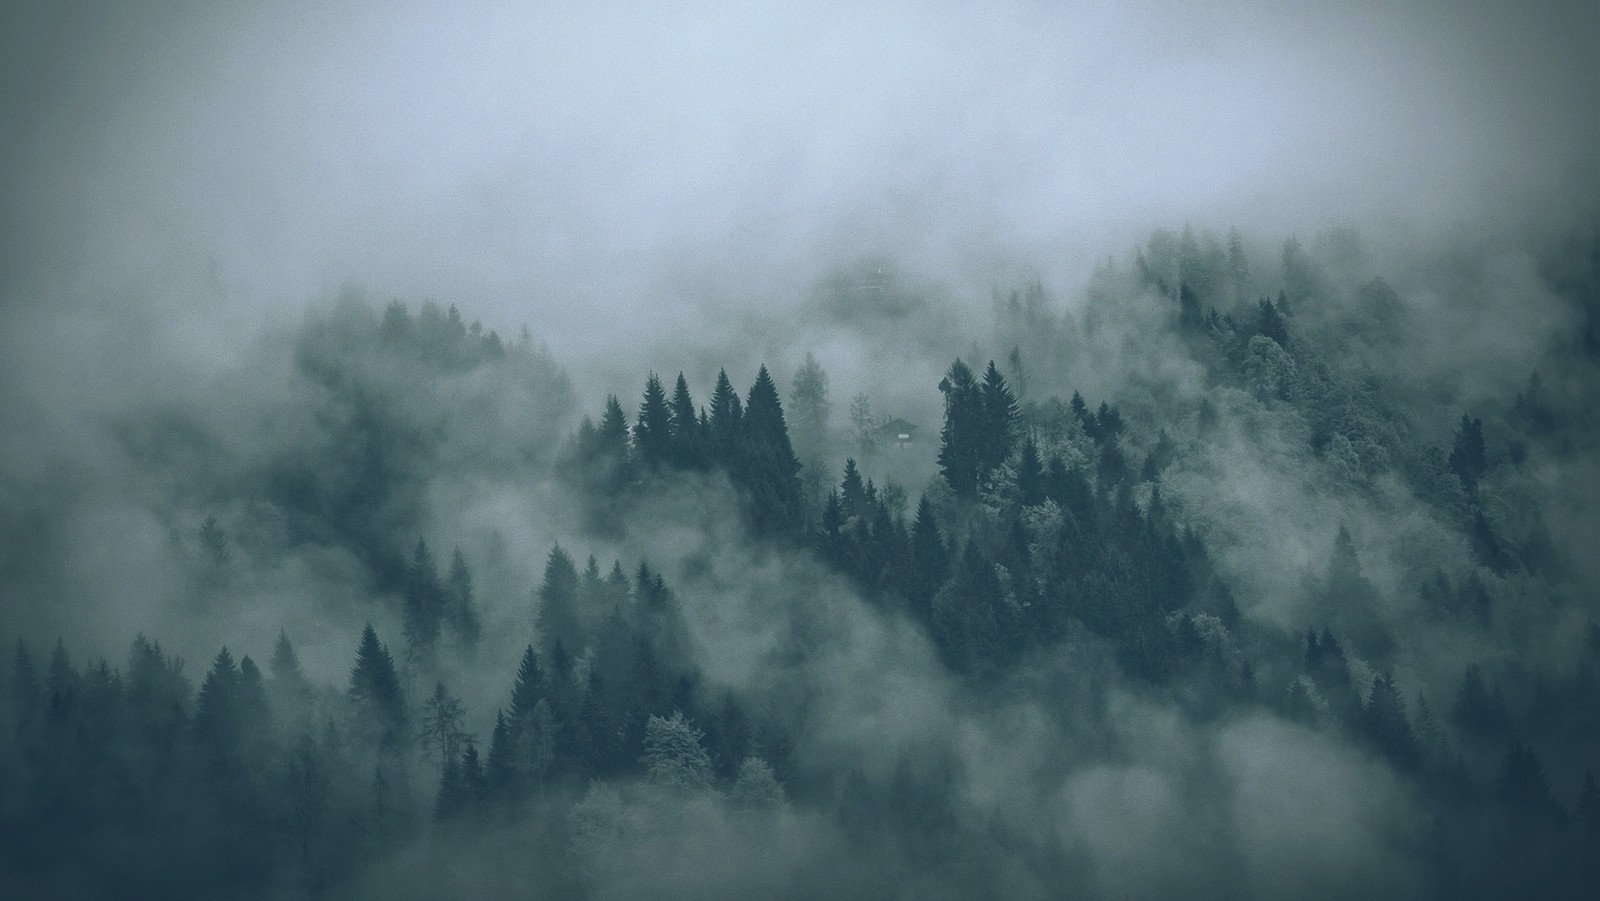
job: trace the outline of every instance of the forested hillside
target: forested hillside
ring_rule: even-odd
[[[581,383],[533,329],[508,340],[449,305],[374,304],[353,288],[268,333],[214,380],[180,384],[94,422],[95,474],[6,481],[4,592],[54,602],[9,618],[0,688],[0,884],[12,897],[554,896],[558,897],[1589,896],[1600,882],[1600,574],[1594,560],[1600,355],[1600,243],[1583,237],[1533,259],[1396,263],[1343,229],[1304,246],[1183,228],[1108,260],[1082,288],[995,284],[988,321],[967,315],[915,401],[892,372],[843,403],[823,351],[799,347],[751,373],[692,362],[617,386]],[[929,352],[927,335],[882,336],[883,265],[871,281],[819,274],[833,329],[908,358]],[[1507,290],[1524,292],[1524,320],[1487,331],[1483,318]],[[924,424],[873,413],[878,405],[942,411]],[[890,320],[931,302],[906,288]]]

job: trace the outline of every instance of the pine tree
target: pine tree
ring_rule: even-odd
[[[710,434],[710,452],[713,460],[720,465],[728,466],[733,464],[742,429],[743,405],[724,370],[719,369],[712,398],[709,420]]]
[[[809,350],[802,364],[794,375],[791,392],[791,405],[794,415],[794,441],[802,456],[809,460],[820,454],[826,443],[829,408],[829,391],[828,376]]]
[[[474,649],[481,638],[481,624],[475,605],[472,577],[462,552],[458,546],[453,552],[450,570],[445,587],[446,607],[446,620],[464,648],[469,650]]]
[[[629,482],[632,476],[629,455],[629,439],[630,431],[626,416],[616,395],[608,395],[604,413],[596,430],[594,458],[589,463],[595,474],[593,478],[603,493],[614,494]]]
[[[383,749],[396,749],[404,743],[408,735],[405,699],[392,657],[378,639],[369,622],[364,630],[350,678],[349,694],[355,710],[358,729],[366,739]]]
[[[944,584],[948,567],[948,551],[939,530],[928,498],[925,493],[919,501],[910,536],[910,560],[907,592],[913,613],[926,624],[932,621],[932,599]]]
[[[670,405],[671,415],[671,457],[674,464],[680,468],[693,470],[701,468],[704,458],[697,414],[684,374],[680,372],[676,380],[674,392]]]
[[[514,743],[509,725],[503,711],[497,711],[495,725],[493,729],[485,773],[486,792],[495,793],[507,790],[513,787],[515,775],[515,767],[513,758],[515,754]]]
[[[1374,677],[1368,702],[1362,712],[1363,724],[1371,738],[1392,760],[1403,766],[1412,766],[1418,762],[1418,753],[1415,739],[1407,719],[1403,700],[1392,679],[1385,673]]]
[[[1554,816],[1559,809],[1552,793],[1544,766],[1533,749],[1514,740],[1510,744],[1503,762],[1498,784],[1501,801],[1514,811],[1535,815]]]
[[[514,722],[531,713],[533,707],[545,692],[543,674],[532,646],[526,648],[514,680],[509,711],[510,719]]]
[[[1243,305],[1252,288],[1248,264],[1237,228],[1230,228],[1227,241],[1227,262],[1229,277],[1233,289],[1235,304]]]
[[[672,460],[672,414],[659,378],[652,372],[648,377],[639,413],[633,428],[634,447],[641,463],[648,468],[660,468]]]
[[[840,511],[845,519],[864,517],[866,512],[865,497],[865,487],[854,459],[848,458],[844,468],[839,491]]]
[[[200,689],[193,726],[196,737],[218,757],[228,757],[237,752],[240,736],[240,672],[228,649],[224,646],[216,657]]]
[[[1180,286],[1179,297],[1179,311],[1178,326],[1180,331],[1186,334],[1197,334],[1204,331],[1205,325],[1203,309],[1199,300],[1193,289],[1186,282]]]
[[[433,558],[424,540],[419,539],[414,550],[403,588],[403,629],[408,645],[407,658],[414,663],[427,664],[434,659],[444,615],[444,597]]]
[[[49,711],[54,719],[64,719],[70,712],[75,704],[80,683],[79,675],[73,667],[63,641],[59,638],[53,649],[48,669],[46,685]]]
[[[980,389],[969,367],[957,358],[939,384],[939,389],[944,395],[944,422],[941,432],[941,444],[938,459],[942,474],[958,497],[969,498],[976,496],[980,467],[983,460],[984,412]]]
[[[791,445],[779,396],[768,370],[762,365],[748,395],[745,406],[735,474],[749,495],[749,507],[752,523],[757,531],[770,534],[792,532],[801,525],[803,517],[801,484],[798,477],[800,466]]]
[[[980,436],[979,477],[983,478],[1003,464],[1011,456],[1020,418],[1019,410],[1014,396],[992,359],[986,368],[981,389],[981,401],[983,422]]]
[[[547,560],[542,583],[537,594],[538,606],[536,620],[541,650],[547,655],[558,641],[581,647],[583,637],[578,612],[578,574],[572,558],[558,545],[554,546]]]

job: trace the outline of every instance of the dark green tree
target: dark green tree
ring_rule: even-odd
[[[920,499],[911,531],[909,545],[909,569],[906,591],[913,613],[926,624],[932,622],[932,604],[934,597],[944,584],[948,569],[949,552],[945,545],[928,499],[925,493]]]
[[[747,397],[736,458],[735,475],[749,496],[752,525],[760,532],[771,534],[793,532],[801,525],[804,516],[801,485],[798,475],[801,468],[791,445],[781,403],[774,383],[766,367],[762,365]]]
[[[407,571],[403,588],[403,630],[408,644],[408,657],[413,663],[428,664],[435,657],[445,613],[445,598],[432,555],[424,539],[418,539]]]
[[[633,427],[634,448],[641,463],[648,468],[658,468],[671,462],[673,449],[673,430],[672,413],[659,378],[652,372],[648,377],[638,416]]]
[[[984,456],[984,407],[980,388],[970,368],[958,358],[938,384],[944,396],[944,417],[938,461],[944,478],[959,498],[970,498],[976,495],[980,469]]]
[[[370,623],[365,627],[358,649],[355,665],[352,669],[348,693],[354,708],[354,724],[360,736],[381,749],[392,750],[400,748],[409,736],[405,698],[391,654],[379,641]]]
[[[982,427],[980,432],[979,457],[979,477],[983,478],[1003,464],[1011,456],[1020,420],[1019,408],[1012,391],[992,359],[986,368],[981,389]]]
[[[536,620],[541,650],[547,657],[556,642],[564,642],[575,647],[583,647],[583,638],[578,606],[579,578],[573,559],[557,544],[548,555],[542,583],[537,593],[538,606]]]
[[[445,601],[445,620],[451,628],[463,648],[470,650],[476,647],[481,637],[481,623],[476,608],[471,574],[462,551],[458,547],[453,552],[449,574],[444,587]]]
[[[699,427],[696,408],[692,400],[684,374],[680,372],[677,378],[673,395],[670,403],[671,417],[671,458],[673,463],[680,468],[691,470],[702,468],[705,457],[702,436]]]
[[[725,466],[732,465],[740,438],[743,413],[743,405],[724,370],[719,370],[712,397],[709,421],[710,434],[709,438],[710,452],[714,461]]]

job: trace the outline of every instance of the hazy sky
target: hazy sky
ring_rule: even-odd
[[[0,299],[14,356],[42,343],[88,358],[104,340],[133,343],[153,319],[183,337],[148,352],[220,360],[270,307],[293,310],[355,278],[379,296],[452,301],[506,330],[527,322],[571,363],[593,350],[639,347],[646,336],[715,327],[725,309],[789,303],[838,261],[881,252],[984,296],[994,273],[1023,260],[1061,288],[1076,289],[1088,262],[1124,250],[1155,226],[1236,224],[1266,240],[1344,222],[1430,236],[1560,222],[1594,211],[1600,16],[1594,3],[1221,3],[325,3],[13,3],[0,30],[0,227]]]

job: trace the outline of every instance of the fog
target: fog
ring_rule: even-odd
[[[1520,741],[1535,745],[1558,813],[1529,830],[1563,850],[1592,840],[1578,786],[1599,763],[1590,689],[1600,659],[1595,339],[1600,279],[1600,9],[1591,3],[1048,3],[488,3],[19,3],[0,17],[0,650],[26,640],[42,667],[58,636],[86,677],[96,657],[120,664],[135,633],[158,638],[198,688],[219,645],[265,662],[281,632],[293,640],[331,735],[364,624],[400,658],[407,648],[406,563],[419,537],[445,570],[456,547],[471,565],[484,638],[474,651],[401,667],[414,714],[434,675],[466,704],[462,727],[486,750],[525,645],[549,657],[535,599],[553,546],[632,576],[643,560],[672,586],[686,642],[674,699],[710,715],[724,697],[761,730],[787,801],[753,806],[729,775],[690,797],[634,772],[544,786],[517,813],[466,827],[429,818],[439,764],[396,770],[414,808],[408,833],[362,838],[342,880],[324,886],[311,845],[252,890],[273,897],[543,892],[590,897],[1348,896],[1510,891],[1520,862],[1496,819]],[[1021,501],[1016,454],[971,498],[940,476],[941,378],[959,355],[977,371],[1015,346],[1029,376],[1005,366],[1041,450],[1092,476],[1100,503],[1204,542],[1194,603],[1162,624],[1204,650],[1158,679],[1135,673],[1126,640],[1078,613],[995,675],[956,663],[944,628],[812,548],[823,498],[851,456],[880,487],[905,491],[904,529],[926,495],[956,563],[964,542],[982,546],[1012,609],[1028,609],[1014,545],[1042,561],[1084,514]],[[647,374],[684,378],[700,405],[723,367],[741,396],[764,364],[778,386],[808,486],[803,538],[786,544],[752,526],[748,478],[734,466],[646,471],[621,507],[584,481],[580,424],[615,394],[631,423]],[[1188,249],[1217,257],[1236,227],[1241,265],[1203,299],[1216,320],[1173,328]],[[398,348],[389,302],[460,329],[448,359]],[[911,448],[864,448],[847,415],[857,394],[918,431]],[[1483,665],[1507,725],[1474,732],[1453,706],[1467,665]],[[1375,675],[1394,679],[1415,763],[1370,737]],[[797,427],[793,376],[811,353],[827,373],[831,413],[815,435]],[[1075,390],[1127,420],[1121,439],[1062,411]],[[1488,422],[1483,474],[1458,461],[1463,415]],[[0,885],[94,897],[93,883],[6,872]],[[1347,669],[1316,670],[1306,629],[1337,632]],[[1254,326],[1255,298],[1277,296],[1292,342]],[[350,750],[353,798],[389,758]],[[597,639],[570,650],[578,673],[604,667]],[[116,842],[89,838],[100,869],[115,871]],[[226,533],[228,554],[207,558],[206,519]],[[1445,726],[1430,740],[1416,707],[1424,697]],[[1569,893],[1590,868],[1532,889]],[[32,766],[21,738],[0,776]],[[1127,459],[1118,496],[1107,448]],[[1359,571],[1340,576],[1345,540]]]

